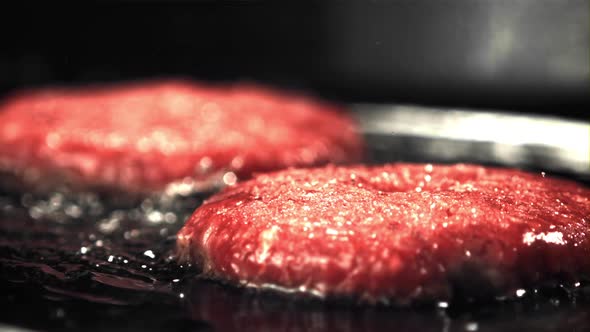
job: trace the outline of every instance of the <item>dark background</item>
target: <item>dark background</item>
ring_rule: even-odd
[[[590,105],[589,2],[585,0],[560,1],[556,0],[406,0],[385,1],[325,1],[296,3],[257,1],[180,1],[166,4],[162,1],[130,1],[102,3],[43,5],[27,3],[1,9],[0,96],[25,87],[182,76],[208,81],[251,80],[290,89],[297,89],[337,101],[362,102],[412,103],[458,107],[490,108],[524,112],[552,114],[586,119],[585,110]]]

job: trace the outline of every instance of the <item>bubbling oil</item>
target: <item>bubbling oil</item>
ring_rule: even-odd
[[[196,273],[193,266],[175,264],[174,256],[175,234],[192,211],[201,204],[204,196],[179,197],[173,200],[164,196],[144,198],[137,207],[125,209],[111,209],[96,195],[90,193],[72,194],[53,192],[42,196],[27,193],[20,195],[5,196],[0,197],[0,210],[2,214],[2,222],[0,226],[0,248],[3,252],[0,261],[10,274],[33,274],[61,285],[64,289],[51,288],[50,292],[58,293],[63,296],[84,298],[106,303],[123,303],[127,301],[112,295],[108,297],[64,290],[85,278],[98,285],[137,291],[152,291],[173,294],[174,285],[190,271]]]

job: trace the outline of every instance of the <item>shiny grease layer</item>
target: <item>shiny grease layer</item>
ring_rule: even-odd
[[[191,216],[177,237],[179,259],[198,262],[206,275],[236,284],[310,294],[322,297],[351,297],[368,302],[391,302],[403,304],[426,300],[446,301],[460,296],[471,298],[518,294],[549,279],[575,285],[581,276],[590,275],[590,190],[575,183],[510,169],[490,168],[469,165],[391,164],[377,167],[355,166],[289,170],[257,176],[252,180],[237,184],[212,197]]]

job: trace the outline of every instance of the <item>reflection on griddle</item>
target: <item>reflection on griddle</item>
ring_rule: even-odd
[[[328,304],[306,299],[295,300],[291,298],[228,287],[214,282],[199,281],[193,283],[189,293],[189,308],[194,319],[206,321],[217,331],[273,331],[342,332],[365,331],[389,331],[404,332],[421,331],[425,332],[446,331],[581,331],[590,326],[590,313],[586,305],[562,304],[558,301],[538,303],[508,303],[477,307],[451,309],[442,304],[437,310],[399,309],[383,307],[357,307],[348,303],[334,303]]]

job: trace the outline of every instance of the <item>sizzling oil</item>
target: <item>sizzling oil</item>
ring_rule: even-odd
[[[70,195],[55,192],[41,198],[30,194],[15,196],[2,195],[0,199],[0,275],[5,302],[17,304],[24,293],[34,291],[27,296],[36,303],[47,303],[39,306],[55,308],[41,316],[60,326],[59,321],[65,326],[77,327],[84,322],[71,318],[72,313],[65,309],[69,303],[83,301],[89,306],[125,307],[129,308],[154,304],[170,308],[176,314],[182,311],[182,282],[187,275],[193,276],[197,273],[193,267],[174,263],[171,250],[174,243],[174,235],[181,226],[188,213],[201,203],[202,197],[178,199],[173,202],[164,197],[144,199],[138,208],[125,210],[109,210],[98,196],[90,194]],[[45,330],[48,326],[46,322],[39,325]],[[74,307],[69,310],[79,311]]]

